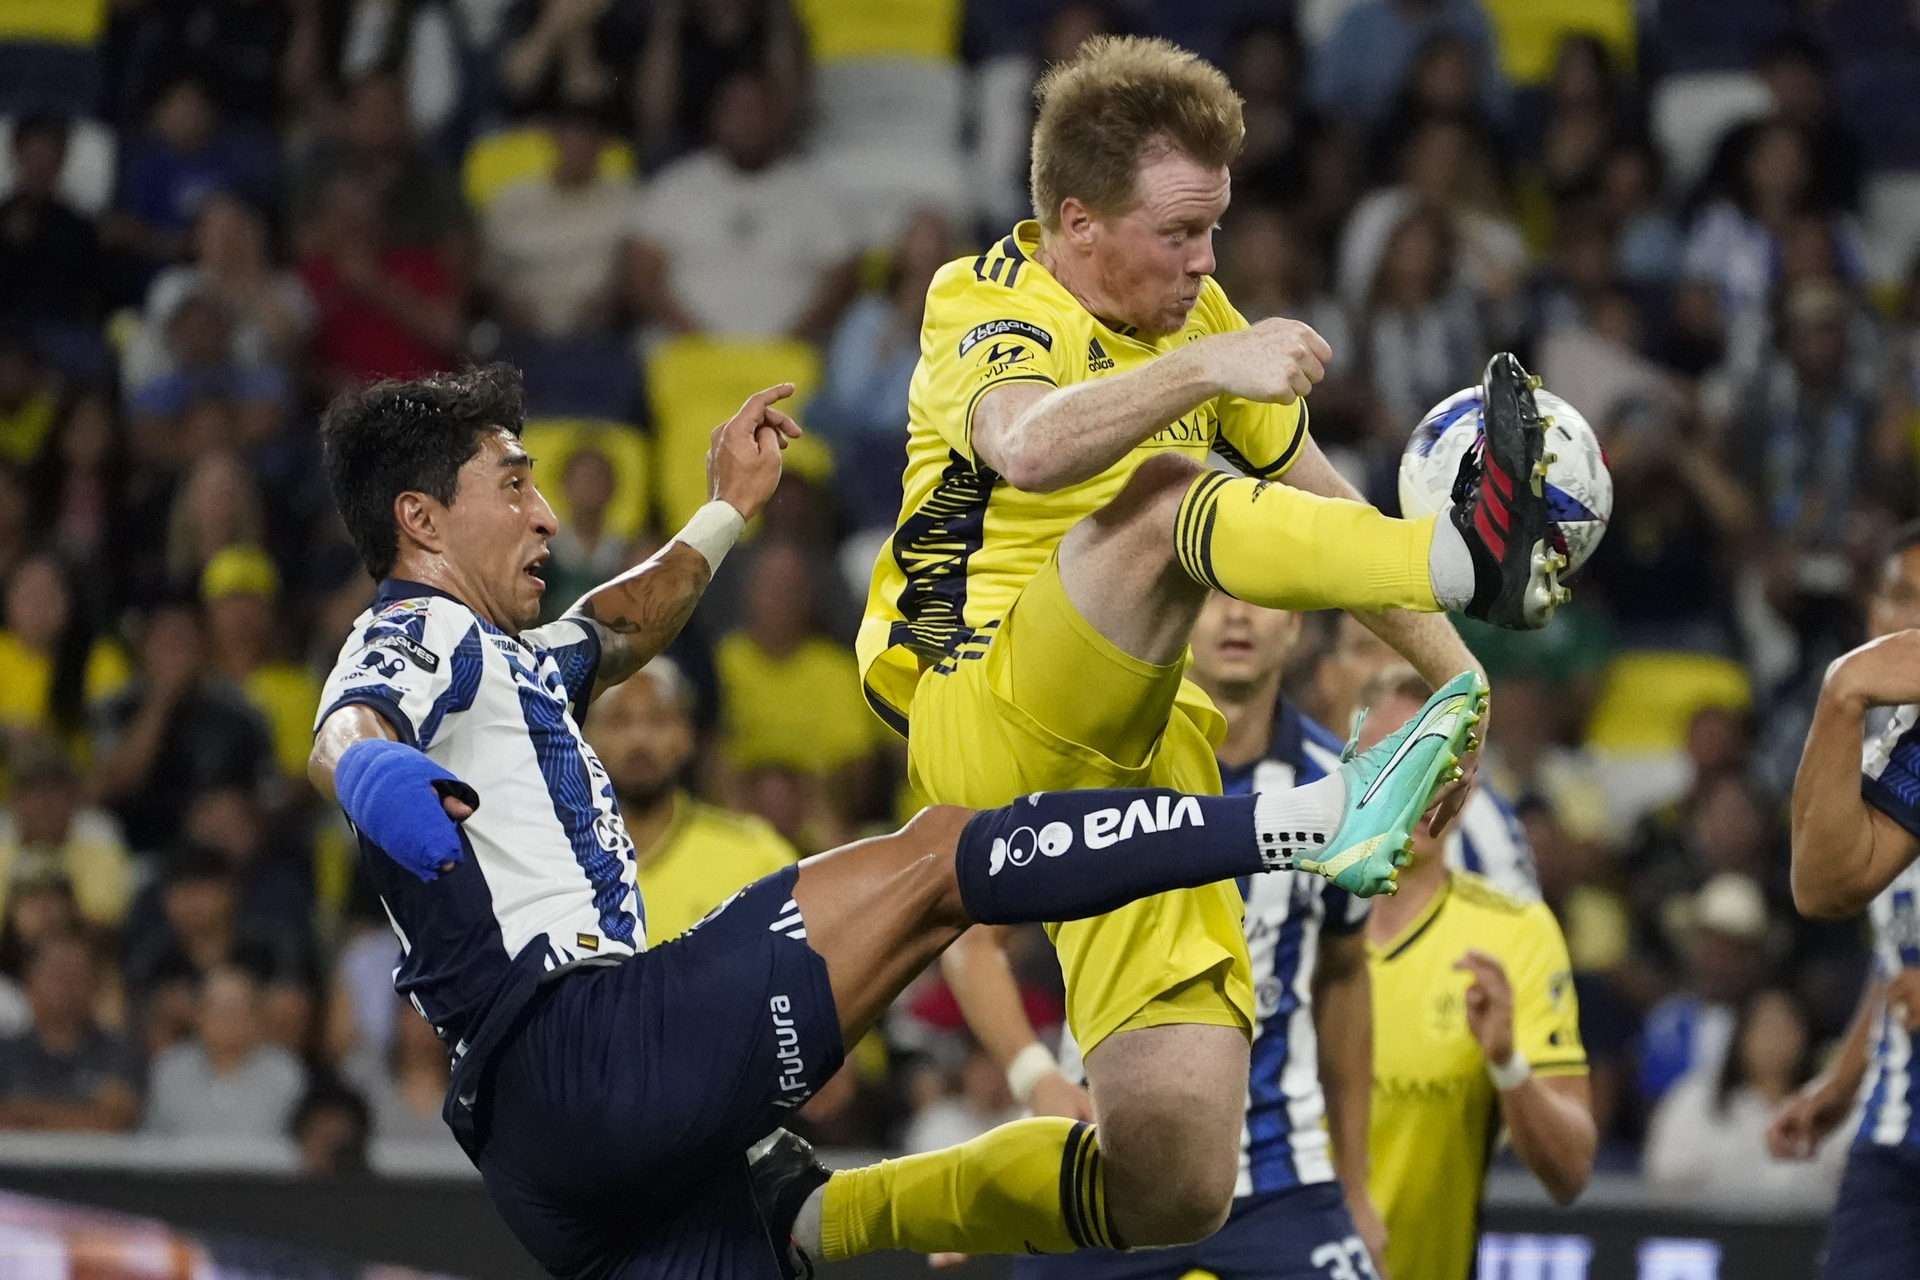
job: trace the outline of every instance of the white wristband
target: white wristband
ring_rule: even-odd
[[[1503,1093],[1516,1088],[1525,1083],[1532,1073],[1531,1066],[1526,1057],[1515,1047],[1506,1063],[1497,1065],[1488,1059],[1487,1072],[1497,1090]]]
[[[699,508],[672,540],[696,549],[707,561],[711,572],[716,572],[727,553],[744,531],[746,520],[730,503],[716,499]]]
[[[1054,1056],[1044,1045],[1036,1041],[1020,1051],[1007,1067],[1006,1075],[1009,1091],[1021,1106],[1027,1105],[1035,1087],[1044,1076],[1059,1069]]]

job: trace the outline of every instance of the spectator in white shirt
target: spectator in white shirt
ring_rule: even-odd
[[[597,166],[606,133],[594,109],[570,106],[558,112],[548,126],[559,158],[551,176],[512,185],[500,193],[485,213],[482,225],[485,282],[494,292],[494,315],[508,329],[557,337],[605,328],[617,302],[616,264],[632,213],[633,189],[629,182],[598,177]]]
[[[1746,1003],[1734,1030],[1732,1043],[1719,1072],[1693,1071],[1669,1092],[1654,1112],[1643,1159],[1644,1173],[1659,1186],[1699,1191],[1720,1198],[1788,1200],[1798,1204],[1831,1202],[1847,1145],[1844,1135],[1830,1142],[1812,1163],[1779,1162],[1769,1154],[1765,1135],[1774,1112],[1811,1074],[1809,1035],[1804,1015],[1792,996],[1775,988],[1759,992]]]
[[[716,90],[709,119],[709,146],[667,167],[657,176],[638,209],[630,275],[634,298],[645,320],[667,333],[823,339],[852,298],[857,280],[855,250],[815,172],[802,160],[780,154],[785,127],[775,111],[776,97],[763,72],[742,71],[731,74]]]
[[[193,1137],[278,1138],[286,1134],[289,1118],[305,1091],[305,1070],[297,1057],[265,1041],[259,983],[244,969],[230,966],[215,969],[204,978],[197,1003],[198,1037],[169,1048],[153,1062],[145,1130],[152,1133]]]

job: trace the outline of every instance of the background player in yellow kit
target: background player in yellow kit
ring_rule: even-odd
[[[993,804],[1039,789],[1149,784],[1217,792],[1218,712],[1182,677],[1187,636],[1210,588],[1271,608],[1352,607],[1436,684],[1476,665],[1437,609],[1457,607],[1505,626],[1542,626],[1559,598],[1543,500],[1526,481],[1541,455],[1530,381],[1510,356],[1489,365],[1486,456],[1447,520],[1391,521],[1358,499],[1309,438],[1303,401],[1333,353],[1308,326],[1278,318],[1250,328],[1213,282],[1212,230],[1229,202],[1228,166],[1243,140],[1240,103],[1216,69],[1160,40],[1099,39],[1042,81],[1031,182],[1039,221],[1023,223],[985,254],[943,267],[930,288],[910,401],[911,428],[902,521],[876,568],[858,649],[870,704],[908,739],[911,782],[934,802]],[[1085,1050],[1113,1229],[1129,1245],[1181,1243],[1212,1231],[1231,1202],[1253,1002],[1237,892],[1232,884],[1159,897],[1119,913],[1055,928],[1073,1033]],[[1343,804],[1336,786],[1285,793],[1303,846],[1330,840]],[[1210,449],[1236,463],[1246,479],[1205,469]]]
[[[1386,1274],[1393,1280],[1463,1280],[1473,1273],[1478,1204],[1495,1135],[1504,1126],[1523,1164],[1555,1199],[1565,1204],[1586,1186],[1598,1140],[1565,940],[1549,907],[1508,895],[1477,874],[1448,868],[1440,833],[1417,835],[1400,893],[1374,902],[1366,927],[1374,1022],[1369,1190],[1386,1228]],[[1361,691],[1367,715],[1357,741],[1370,746],[1418,710],[1428,690],[1418,674],[1402,666],[1379,671]]]

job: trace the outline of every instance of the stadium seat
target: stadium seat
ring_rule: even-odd
[[[1772,94],[1756,75],[1739,71],[1714,71],[1670,76],[1655,87],[1650,112],[1653,135],[1666,162],[1674,190],[1687,190],[1701,176],[1723,134],[1740,123],[1767,115],[1773,108]]]
[[[1602,675],[1602,687],[1587,726],[1586,742],[1594,749],[1618,755],[1660,754],[1684,749],[1691,720],[1697,712],[1709,706],[1744,710],[1753,700],[1746,669],[1729,659],[1707,654],[1669,651],[1632,650],[1616,654]]]
[[[606,512],[608,530],[629,542],[645,529],[651,505],[651,451],[649,441],[637,428],[625,423],[585,418],[537,418],[526,421],[521,439],[532,459],[535,483],[562,522],[568,518],[567,498],[561,483],[568,460],[581,448],[592,447],[606,456],[614,474],[614,491]]]
[[[799,0],[793,7],[807,34],[811,58],[820,66],[849,61],[900,58],[952,62],[957,58],[962,16],[961,0]]]
[[[69,121],[67,153],[59,178],[59,194],[79,212],[89,217],[98,217],[107,207],[113,193],[116,171],[116,140],[111,128],[97,120],[81,117]],[[12,194],[15,182],[12,167],[12,137],[14,117],[0,117],[0,201]]]
[[[489,134],[475,140],[468,148],[462,166],[462,190],[471,208],[482,213],[500,192],[512,184],[548,177],[557,164],[557,152],[549,133],[543,128],[527,126]],[[631,147],[619,140],[610,140],[602,147],[598,168],[600,178],[612,180],[631,180],[637,167]]]
[[[672,339],[653,348],[646,360],[647,390],[655,436],[656,489],[664,530],[676,529],[707,500],[705,460],[712,429],[735,413],[750,394],[783,381],[796,384],[796,395],[784,406],[800,421],[800,410],[820,379],[820,360],[810,345],[792,340],[729,339],[698,336]],[[809,435],[787,450],[787,468],[819,483],[831,475],[831,454],[823,443]]]
[[[612,334],[606,335],[575,335],[559,338],[507,337],[495,356],[520,367],[529,415],[544,418],[583,418],[635,423],[641,406],[638,368],[630,345]]]
[[[1863,188],[1863,232],[1868,279],[1896,294],[1920,250],[1920,171],[1892,171],[1869,174]]]

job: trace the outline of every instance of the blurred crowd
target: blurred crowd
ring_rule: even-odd
[[[1889,532],[1915,513],[1920,379],[1920,15],[1893,0],[24,0],[0,5],[0,789],[0,1126],[297,1137],[313,1169],[356,1168],[370,1135],[437,1140],[447,1063],[429,1027],[390,992],[395,939],[354,869],[349,833],[303,772],[320,677],[370,593],[317,473],[316,414],[344,386],[503,358],[523,369],[540,480],[563,521],[548,567],[550,611],[653,550],[702,500],[706,432],[756,387],[792,379],[806,428],[775,502],[670,653],[597,728],[639,848],[652,923],[698,915],[751,874],[888,822],[906,807],[901,748],[865,708],[850,646],[872,564],[899,511],[909,382],[929,277],[1030,214],[1024,186],[1030,86],[1039,70],[1102,30],[1162,35],[1221,65],[1246,103],[1247,140],[1217,244],[1219,279],[1249,320],[1283,314],[1313,323],[1337,354],[1312,400],[1314,433],[1339,468],[1390,511],[1400,449],[1423,412],[1511,348],[1594,424],[1617,486],[1612,532],[1575,581],[1576,602],[1538,636],[1468,631],[1496,687],[1485,780],[1517,808],[1572,954],[1608,1162],[1633,1166],[1645,1136],[1740,1128],[1800,1083],[1847,1020],[1867,963],[1857,927],[1801,921],[1788,896],[1783,808],[1819,673],[1862,637]],[[842,1145],[937,1147],[1003,1119],[1013,1104],[936,977],[925,979],[803,1117],[815,1138]],[[1311,619],[1290,662],[1289,694],[1343,735],[1367,632],[1331,616]],[[1043,939],[1015,947],[1036,1023],[1059,1025],[1058,986]],[[1648,1168],[1677,1185],[1727,1173],[1656,1155]]]

